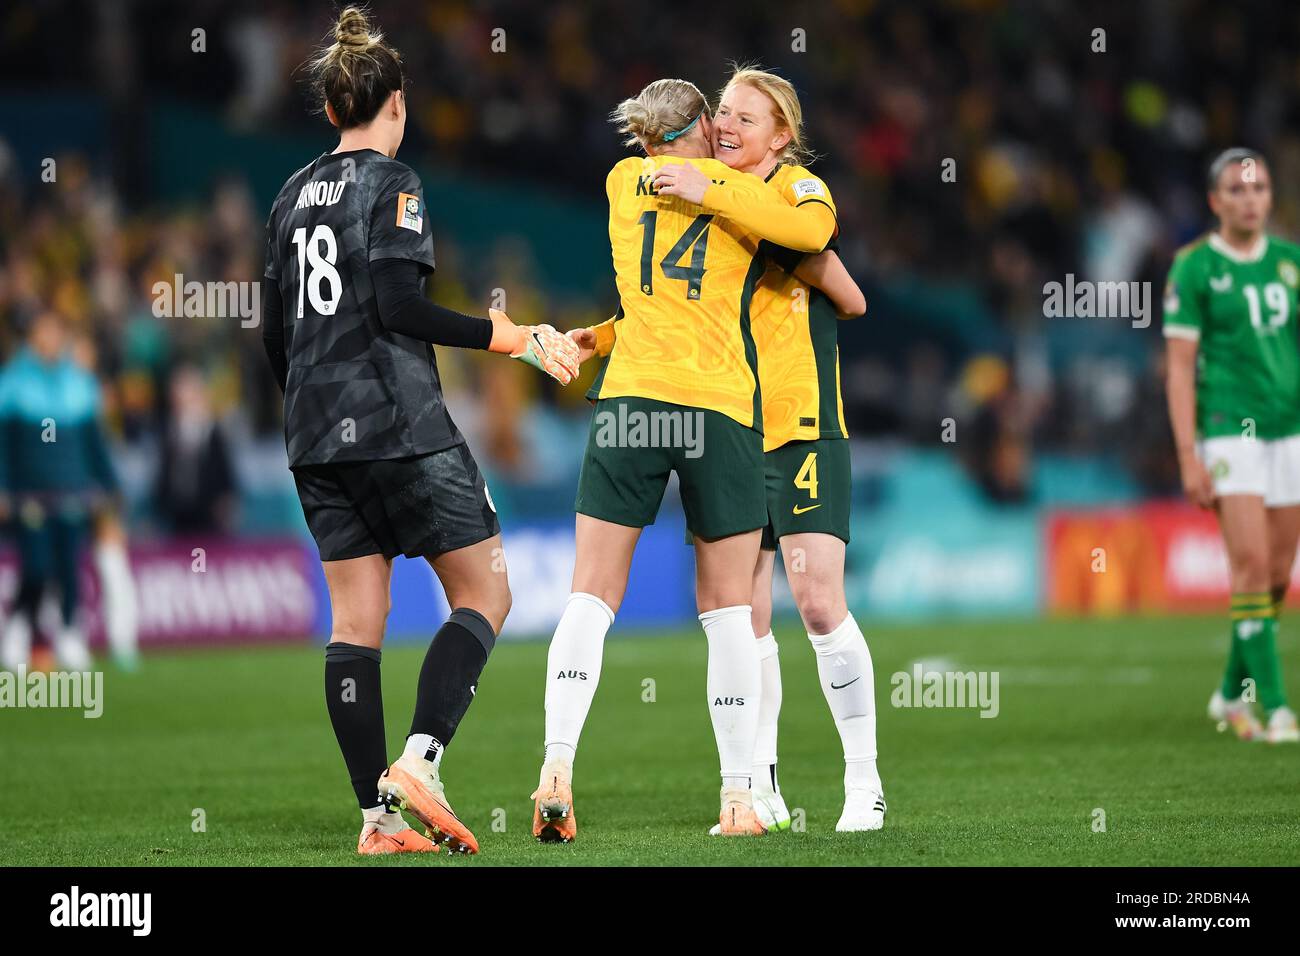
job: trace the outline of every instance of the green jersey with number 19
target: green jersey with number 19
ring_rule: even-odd
[[[1297,341],[1297,289],[1300,284],[1300,246],[1269,236],[1262,236],[1254,249],[1244,252],[1233,249],[1215,232],[1181,249],[1174,258],[1164,293],[1164,336],[1198,341],[1197,425],[1200,438],[1253,434],[1256,438],[1270,440],[1300,434],[1300,348]]]

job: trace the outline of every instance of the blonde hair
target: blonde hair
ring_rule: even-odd
[[[403,89],[405,84],[400,54],[384,42],[383,34],[373,27],[365,7],[349,6],[342,10],[332,31],[333,43],[320,49],[308,68],[322,111],[327,102],[332,108],[341,129],[366,125],[375,117],[392,92]]]
[[[719,103],[729,90],[738,85],[749,86],[763,93],[772,101],[774,117],[778,128],[790,132],[790,140],[778,156],[779,162],[797,165],[803,165],[811,162],[817,157],[808,144],[804,130],[802,108],[798,95],[792,83],[783,77],[751,65],[733,64],[733,72],[719,95]]]
[[[624,100],[610,113],[610,121],[618,125],[618,133],[629,134],[624,144],[630,146],[640,143],[643,147],[658,146],[674,137],[702,115],[711,115],[707,101],[701,91],[691,82],[681,79],[660,79],[649,84],[635,97]]]

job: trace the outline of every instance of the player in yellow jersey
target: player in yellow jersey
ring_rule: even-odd
[[[754,632],[758,639],[763,675],[755,775],[755,802],[772,809],[780,823],[789,818],[777,784],[777,721],[782,694],[776,642],[771,627],[771,588],[778,540],[794,600],[816,656],[821,687],[834,719],[843,747],[845,800],[837,831],[875,830],[883,826],[886,807],[877,766],[873,665],[867,643],[847,605],[844,587],[845,551],[849,538],[850,460],[839,385],[836,310],[826,297],[793,277],[777,273],[764,282],[756,328],[769,336],[758,341],[764,403],[766,476],[770,517],[754,582]],[[787,80],[761,70],[737,69],[723,91],[714,130],[715,154],[731,167],[763,177],[797,208],[836,209],[826,184],[800,164],[809,155],[801,140],[802,115],[796,92]],[[782,149],[773,149],[768,124],[791,134]]]
[[[760,819],[770,828],[787,829],[791,819],[777,783],[777,725],[782,692],[776,642],[771,626],[771,588],[778,540],[794,599],[816,654],[821,685],[841,738],[845,762],[845,805],[836,829],[846,832],[882,828],[886,806],[876,763],[874,683],[870,652],[844,597],[844,559],[849,533],[850,465],[839,385],[836,321],[866,311],[860,291],[842,292],[834,284],[804,281],[814,261],[831,257],[832,252],[807,260],[795,274],[770,265],[750,302],[763,405],[765,465],[769,517],[753,582],[752,621],[760,652],[762,685],[752,796]],[[779,190],[788,204],[812,217],[835,219],[835,206],[827,185],[799,163],[808,155],[803,143],[801,107],[793,87],[783,78],[760,70],[738,68],[724,88],[713,130],[713,153],[732,168],[759,176]],[[681,170],[675,191],[697,200],[705,213],[718,208],[714,195],[692,170]],[[571,333],[579,345],[603,352],[618,325],[607,324]],[[834,293],[830,299],[816,285]]]
[[[761,180],[708,158],[712,118],[703,94],[686,80],[660,80],[617,108],[613,118],[648,155],[619,162],[607,177],[611,247],[621,301],[618,340],[594,390],[597,402],[579,484],[573,590],[549,647],[546,697],[546,754],[535,801],[534,834],[543,840],[570,840],[576,835],[571,780],[577,741],[598,681],[604,638],[625,592],[632,555],[642,527],[654,521],[670,472],[677,472],[688,521],[697,535],[697,604],[709,646],[708,696],[722,772],[720,830],[729,836],[765,832],[752,807],[749,783],[758,717],[759,661],[750,623],[752,577],[767,511],[763,480],[761,406],[749,304],[764,267],[763,238],[806,252],[819,252],[832,237],[835,223],[802,216]],[[686,158],[724,212],[714,215],[669,194]]]

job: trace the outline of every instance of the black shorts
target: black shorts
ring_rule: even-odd
[[[498,519],[484,480],[466,444],[460,444],[447,449],[409,458],[301,466],[293,471],[303,512],[323,562],[379,554],[390,560],[400,553],[408,557],[433,557],[483,541],[501,532]]]

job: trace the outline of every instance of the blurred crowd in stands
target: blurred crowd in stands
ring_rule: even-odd
[[[1208,227],[1203,170],[1213,152],[1242,142],[1265,151],[1278,184],[1273,229],[1291,237],[1300,231],[1300,7],[1252,2],[1047,3],[968,0],[929,4],[836,0],[817,4],[751,3],[634,6],[609,0],[393,3],[374,3],[374,13],[407,62],[410,116],[403,160],[474,180],[520,181],[556,200],[598,202],[605,171],[625,153],[606,118],[611,106],[659,75],[686,75],[709,92],[721,86],[730,60],[756,61],[787,74],[801,92],[818,172],[835,191],[842,228],[841,253],[868,293],[868,315],[842,336],[843,387],[850,430],[857,437],[940,445],[946,417],[958,422],[957,451],[993,501],[1025,501],[1034,451],[1117,455],[1152,494],[1178,490],[1160,382],[1159,292],[1172,251]],[[96,355],[113,436],[186,456],[230,457],[204,437],[220,421],[224,445],[276,433],[279,395],[264,368],[259,336],[229,319],[159,319],[151,311],[153,283],[178,273],[220,281],[260,278],[265,214],[239,176],[196,185],[189,203],[158,205],[138,159],[153,103],[165,95],[214,112],[237,131],[284,130],[319,125],[294,74],[330,22],[329,6],[266,0],[84,4],[35,0],[7,12],[0,67],[6,96],[56,92],[101,97],[119,143],[97,160],[59,155],[57,184],[42,184],[38,168],[17,168],[11,147],[23,132],[0,124],[0,356],[12,352],[27,317],[45,302],[67,317]],[[525,411],[579,420],[583,404],[492,363],[441,352],[448,388],[491,410],[469,426],[498,470],[526,482],[531,460],[516,427]],[[585,307],[556,315],[529,253],[546,236],[513,236],[490,262],[466,262],[455,246],[456,223],[436,221],[439,301],[481,313],[493,275],[530,276],[527,311],[565,327],[609,314],[612,285],[594,289]],[[1151,324],[1043,318],[1043,285],[1072,273],[1081,279],[1151,282]],[[192,463],[160,465],[158,482],[186,486]],[[194,29],[204,29],[205,58],[192,55]],[[187,504],[178,501],[169,522],[192,521]]]

